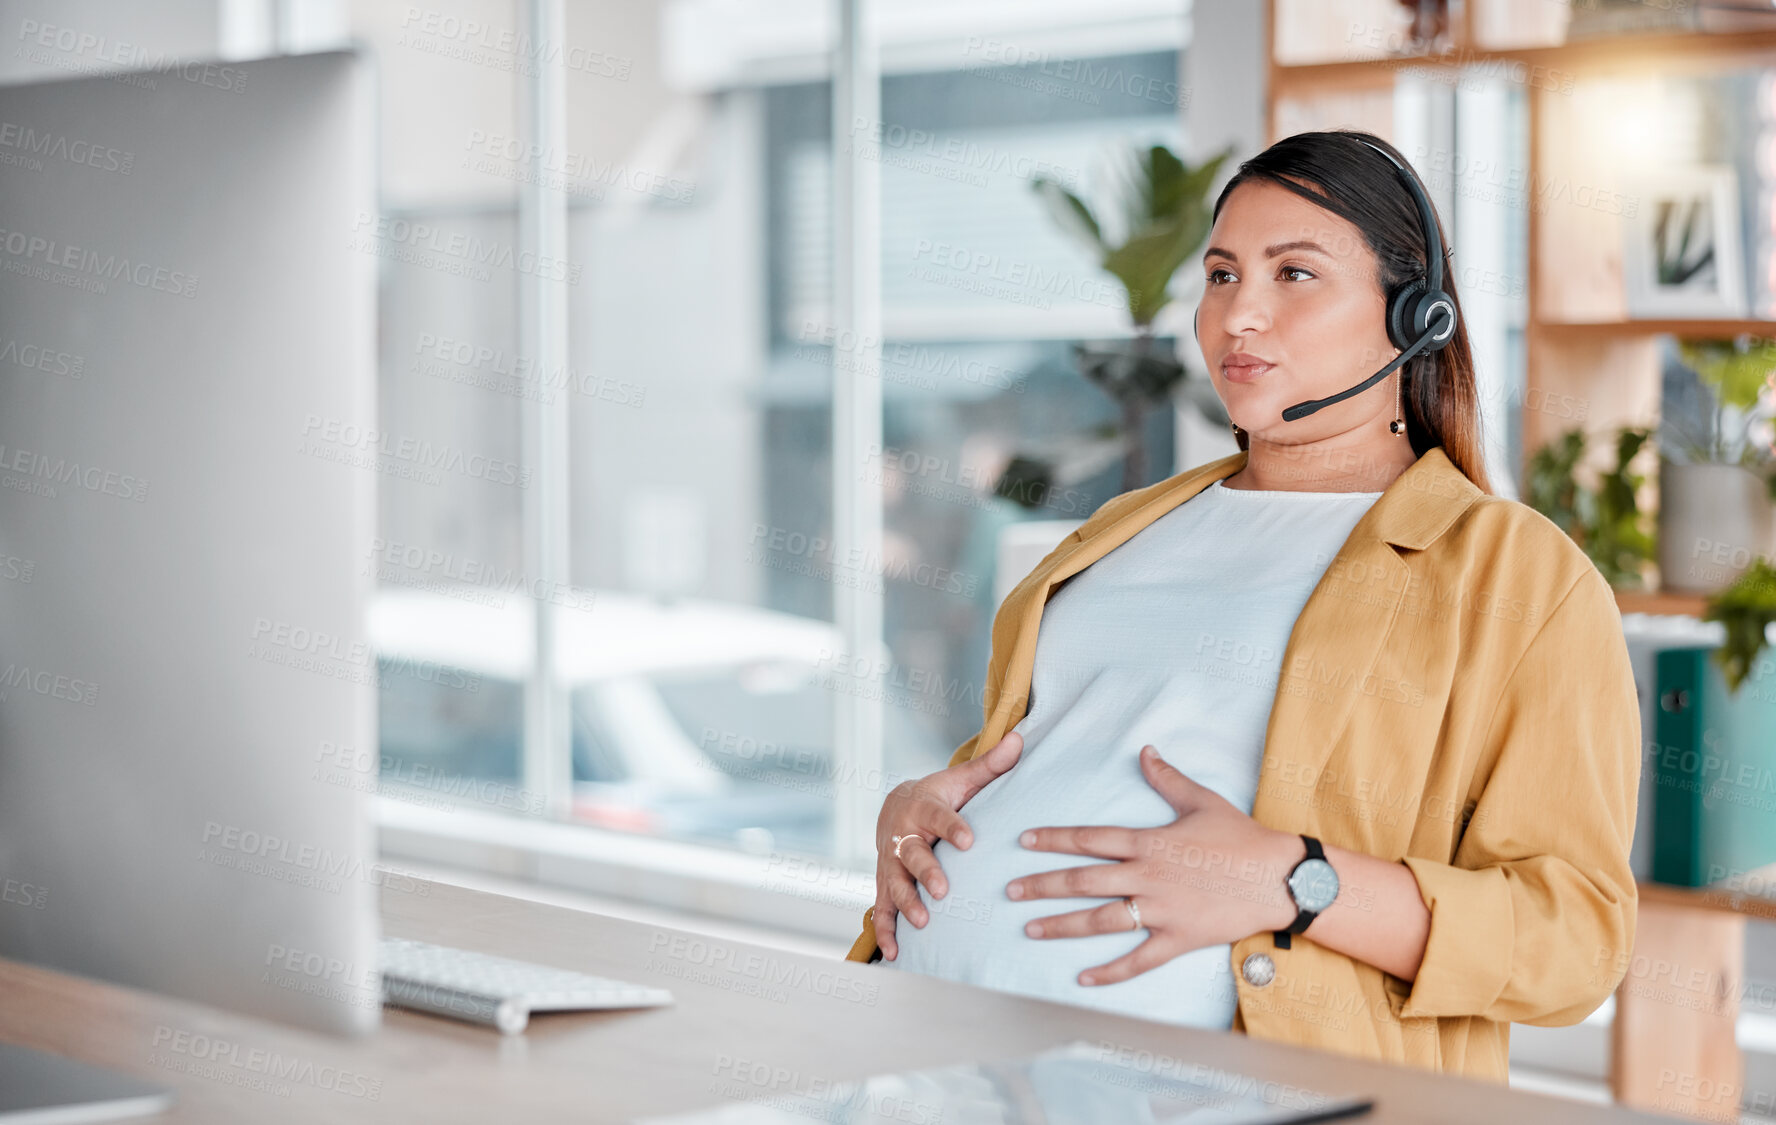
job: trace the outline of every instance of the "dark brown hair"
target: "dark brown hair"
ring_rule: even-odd
[[[1219,193],[1212,214],[1216,219],[1234,188],[1252,179],[1276,183],[1356,226],[1379,261],[1379,281],[1384,297],[1397,286],[1425,276],[1427,249],[1419,211],[1399,173],[1379,154],[1361,142],[1367,141],[1392,153],[1417,181],[1405,157],[1390,143],[1368,132],[1341,130],[1292,134],[1244,162]],[[1408,437],[1416,456],[1440,445],[1452,463],[1486,494],[1494,492],[1485,471],[1474,360],[1446,251],[1443,288],[1456,303],[1458,323],[1454,338],[1440,351],[1417,355],[1401,369]],[[1446,249],[1450,245],[1439,216],[1437,229]],[[1248,449],[1247,435],[1235,434],[1240,449]]]

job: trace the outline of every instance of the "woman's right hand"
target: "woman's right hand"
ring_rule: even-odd
[[[1019,759],[1023,742],[1021,735],[1010,731],[991,750],[970,760],[898,786],[886,797],[877,825],[878,866],[876,880],[877,895],[872,917],[877,942],[885,959],[894,960],[897,955],[895,932],[897,914],[904,914],[920,929],[930,920],[916,886],[921,883],[935,900],[947,894],[947,882],[931,847],[940,838],[963,850],[970,848],[973,835],[958,811],[989,782],[1011,768]],[[894,836],[911,836],[902,843],[899,859],[895,856]]]

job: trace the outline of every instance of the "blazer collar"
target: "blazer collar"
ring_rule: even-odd
[[[1436,541],[1482,493],[1453,463],[1441,447],[1431,448],[1394,480],[1359,520],[1328,569],[1328,574],[1375,574],[1380,580],[1368,584],[1362,604],[1330,593],[1324,576],[1297,618],[1284,653],[1278,688],[1266,729],[1265,765],[1252,816],[1273,827],[1309,832],[1319,826],[1311,807],[1275,790],[1278,776],[1316,776],[1348,723],[1363,680],[1380,655],[1410,584],[1411,569],[1396,549],[1422,550]],[[1162,515],[1246,465],[1248,452],[1240,451],[1152,486],[1148,498],[1027,578],[1037,587],[1021,608],[1010,665],[1015,671],[977,745],[977,754],[994,744],[1025,710],[1042,610],[1055,587],[1100,559]],[[1307,772],[1298,774],[1275,770],[1284,759]]]
[[[1425,452],[1382,492],[1358,529],[1375,539],[1414,550],[1423,550],[1443,534],[1483,492],[1456,467],[1440,445]],[[1240,451],[1188,471],[1152,489],[1153,496],[1082,543],[1075,554],[1097,539],[1109,537],[1115,546],[1216,481],[1232,476],[1246,466],[1249,452]]]

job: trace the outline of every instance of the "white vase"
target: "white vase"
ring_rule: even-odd
[[[1682,464],[1661,459],[1658,559],[1662,589],[1690,593],[1714,593],[1731,585],[1757,558],[1771,558],[1776,515],[1763,478],[1737,465],[1710,463]]]

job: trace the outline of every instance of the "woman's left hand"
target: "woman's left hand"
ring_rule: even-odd
[[[1088,864],[1022,877],[1007,884],[1007,895],[1015,900],[1088,897],[1114,899],[1095,908],[1042,917],[1027,923],[1026,935],[1041,939],[1076,937],[1136,928],[1124,900],[1133,898],[1149,938],[1125,956],[1081,972],[1080,985],[1113,984],[1140,975],[1194,949],[1240,940],[1254,933],[1287,928],[1297,914],[1285,883],[1288,872],[1306,853],[1299,836],[1263,826],[1216,793],[1200,785],[1160,758],[1156,749],[1146,745],[1139,756],[1147,782],[1179,812],[1171,825],[1148,829],[1103,826],[1042,827],[1023,832],[1019,842],[1029,849],[1100,857],[1121,862]]]

